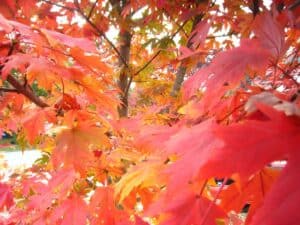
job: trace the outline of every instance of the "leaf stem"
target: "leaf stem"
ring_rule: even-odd
[[[219,189],[217,193],[216,194],[215,198],[214,198],[212,202],[211,200],[209,207],[207,209],[201,222],[200,225],[204,225],[206,221],[210,211],[213,206],[214,204],[215,206],[216,201],[224,187],[228,179],[229,178],[225,178],[222,183],[222,184]]]

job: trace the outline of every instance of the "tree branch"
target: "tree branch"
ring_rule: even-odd
[[[18,93],[20,92],[16,89],[14,89],[8,88],[0,87],[0,92],[13,92]]]
[[[300,0],[297,0],[287,8],[290,10],[293,10],[297,8],[300,4]]]
[[[91,8],[87,17],[89,19],[90,19],[97,4],[99,0],[96,0],[93,4]]]
[[[210,35],[205,38],[209,39],[213,39],[221,37],[229,37],[235,35],[236,35],[236,33],[232,31],[229,32],[229,33],[217,35]]]
[[[14,88],[15,89],[10,89],[1,87],[0,90],[0,91],[9,92],[14,92],[22,94],[27,97],[27,98],[38,106],[44,108],[44,107],[48,107],[49,105],[42,101],[39,97],[35,95],[31,88],[25,82],[25,85],[20,83],[17,79],[10,74],[9,74],[6,79]],[[8,53],[7,56],[8,57],[12,54],[14,49],[15,44],[16,43],[12,42]],[[0,75],[2,72],[3,67],[4,69],[4,64],[3,63],[0,67]]]
[[[75,8],[70,7],[54,2],[53,2],[49,0],[39,0],[42,2],[52,5],[65,9],[71,11],[79,11]]]
[[[86,21],[98,34],[98,35],[103,37],[113,49],[121,60],[124,65],[128,68],[129,68],[129,66],[126,61],[122,56],[118,49],[117,48],[110,40],[103,31],[96,26],[90,19],[89,17],[85,15],[83,11],[81,10],[80,5],[78,1],[79,0],[74,0],[74,3],[77,8],[77,11]]]
[[[22,94],[27,97],[27,98],[38,106],[42,108],[46,107],[50,106],[49,105],[42,101],[39,97],[35,95],[31,88],[27,85],[23,86],[25,85],[20,84],[18,80],[11,75],[8,75],[7,80],[15,89],[16,90],[15,92]]]
[[[169,14],[165,8],[162,9],[163,11],[170,19],[170,20],[178,27],[182,26]],[[188,34],[186,33],[184,29],[182,29],[183,32],[186,38],[188,38]]]
[[[260,4],[260,0],[252,0],[251,4],[250,2],[251,6],[249,7],[252,12],[253,16],[254,19],[259,12],[260,12],[259,8]]]
[[[132,75],[131,76],[128,82],[128,84],[125,90],[125,93],[123,94],[127,95],[129,91],[130,86],[132,82],[133,78],[134,77],[136,76],[148,67],[159,55],[162,51],[161,49],[157,51],[150,59],[150,60],[147,61],[139,70]],[[171,37],[171,40],[174,39],[174,38],[181,30],[188,21],[189,20],[187,20],[183,22],[183,25],[182,23],[176,31],[175,31]]]
[[[71,11],[75,11],[79,13],[92,28],[96,31],[98,35],[103,37],[113,49],[121,60],[124,65],[128,68],[130,67],[122,57],[120,53],[116,47],[109,39],[104,32],[97,27],[90,19],[91,16],[93,11],[96,6],[97,0],[93,5],[91,10],[88,15],[85,15],[81,8],[79,3],[78,0],[74,0],[74,5],[75,3],[76,8],[70,7],[57,3],[53,2],[49,0],[39,0],[41,1],[51,5],[54,5],[61,8]]]
[[[176,97],[178,94],[181,88],[182,84],[184,80],[184,76],[186,72],[187,69],[185,65],[186,59],[180,64],[180,65],[177,71],[175,80],[170,94],[171,96]],[[193,21],[193,23],[191,33],[193,32],[198,24],[202,19],[204,16],[203,12],[198,15],[196,15]],[[194,35],[188,39],[187,46],[189,48],[191,48],[193,44],[192,42],[193,36],[196,34],[192,34]],[[196,50],[198,47],[197,45]]]
[[[162,50],[161,49],[159,50],[151,57],[149,61],[144,64],[137,72],[135,72],[133,76],[136,76],[137,75],[149,66],[150,63],[160,54]],[[176,31],[171,37],[171,40],[177,35],[187,22],[186,20]]]

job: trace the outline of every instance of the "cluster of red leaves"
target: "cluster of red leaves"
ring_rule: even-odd
[[[63,28],[69,35],[54,31],[56,15],[46,1],[37,8],[36,1],[5,1],[0,7],[0,57],[1,73],[0,126],[2,130],[18,133],[20,147],[37,146],[45,154],[33,167],[0,182],[0,210],[7,215],[0,215],[0,224],[9,225],[25,224],[42,225],[83,225],[87,224],[130,225],[158,224],[169,225],[247,224],[254,225],[298,224],[300,219],[297,203],[300,199],[299,162],[300,119],[299,76],[299,12],[290,1],[274,1],[272,13],[267,10],[256,16],[248,28],[253,34],[241,39],[239,46],[216,54],[210,63],[201,68],[184,82],[182,99],[176,101],[170,97],[161,102],[170,104],[168,111],[159,104],[146,107],[137,105],[136,115],[121,119],[117,115],[118,97],[112,60],[94,43],[98,41],[87,23],[82,30],[71,26]],[[194,59],[207,52],[206,40],[210,27],[217,21],[224,21],[225,17],[215,15],[198,24],[189,37],[194,50],[182,47],[179,60]],[[193,17],[197,11],[207,9],[207,3],[199,4],[197,8],[189,7],[192,1],[150,1],[149,6],[155,12],[143,20],[146,24],[163,10],[172,17],[176,15],[176,7],[182,2],[180,19],[184,21]],[[103,26],[95,28],[106,32],[110,20],[100,13],[106,9],[99,4],[95,16],[90,18],[92,22],[104,19]],[[147,1],[131,1],[122,12],[123,17],[144,5]],[[64,4],[65,10],[76,7],[90,7],[90,0]],[[280,3],[292,6],[279,13],[274,7]],[[273,161],[284,161],[284,167],[274,167]],[[236,32],[241,30],[234,20],[231,25]],[[35,24],[31,19],[33,14],[41,17]],[[227,16],[233,16],[234,4],[232,4]],[[240,215],[248,207],[246,221]],[[62,1],[51,1],[59,6]],[[65,15],[71,18],[71,11]],[[48,94],[43,96],[41,90]]]

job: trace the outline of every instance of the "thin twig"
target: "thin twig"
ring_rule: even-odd
[[[200,225],[204,225],[208,217],[208,215],[214,204],[216,203],[217,199],[218,198],[226,183],[228,179],[226,178],[225,178],[222,183],[222,184],[219,189],[217,193],[216,194],[215,199],[214,197],[213,201],[210,202],[210,204],[207,209],[201,222]]]
[[[129,66],[125,60],[121,55],[119,51],[113,43],[109,39],[104,32],[97,27],[90,19],[91,10],[88,16],[84,14],[84,13],[81,8],[79,3],[78,0],[74,0],[74,5],[75,3],[76,8],[69,7],[58,3],[53,2],[49,0],[40,0],[45,3],[57,6],[70,11],[75,11],[79,13],[85,20],[98,34],[98,35],[103,37],[113,49],[121,60],[124,65],[128,68],[129,68]]]
[[[172,17],[173,16],[169,14],[166,9],[163,8],[162,11],[163,9],[163,13],[164,11],[166,15],[169,16],[171,21],[178,27],[182,26]],[[186,38],[188,38],[188,34],[186,33],[184,29],[182,30]]]
[[[162,51],[161,49],[157,51],[150,59],[151,60],[149,60],[136,72],[135,72],[133,76],[136,76],[137,75],[149,66],[149,63],[150,65]]]
[[[49,1],[51,0],[39,0],[42,2],[52,5],[65,9],[71,11],[79,11],[75,8],[66,6],[55,2]]]
[[[203,193],[208,182],[208,179],[206,179],[203,184],[200,191],[199,195],[202,196]]]
[[[297,8],[300,4],[300,0],[297,0],[287,8],[290,10],[293,10]]]
[[[99,0],[96,0],[93,4],[91,8],[87,17],[89,19],[90,19],[97,4]]]
[[[65,87],[64,82],[62,77],[61,77],[62,91],[63,97],[65,93]]]
[[[227,119],[234,113],[238,110],[242,108],[245,104],[246,103],[243,103],[237,106],[231,111],[222,118],[217,121],[219,123],[223,122],[226,118]]]
[[[0,87],[0,92],[10,92],[21,93],[16,89],[8,88]]]
[[[209,39],[213,39],[221,37],[228,37],[233,35],[237,35],[232,31],[226,34],[216,35],[210,35],[205,38]]]
[[[149,61],[142,66],[137,72],[135,72],[133,76],[135,76],[139,74],[141,72],[148,67],[148,66],[162,51],[161,49],[159,50],[151,57]],[[172,40],[180,31],[188,21],[186,20],[176,31],[171,37],[170,39]]]
[[[147,61],[139,70],[132,75],[130,77],[126,88],[124,92],[125,97],[128,94],[130,86],[132,82],[133,78],[134,77],[136,76],[148,67],[158,56],[162,51],[161,49],[157,51],[150,59],[150,60]],[[171,37],[170,39],[172,40],[180,31],[188,21],[189,20],[184,21],[183,23],[175,32]]]
[[[300,85],[298,82],[290,73],[291,72],[296,69],[298,68],[296,67],[291,71],[286,71],[278,65],[275,65],[277,69],[278,68],[283,74],[283,75],[291,79],[297,87]]]
[[[117,48],[101,29],[98,28],[84,13],[80,7],[78,0],[74,0],[75,4],[75,5],[77,8],[78,13],[82,16],[91,27],[95,29],[95,30],[98,34],[98,35],[103,37],[113,49],[116,53],[122,62],[125,66],[125,67],[129,68],[129,66],[126,61],[121,54]]]
[[[51,50],[52,51],[56,52],[60,54],[68,57],[72,57],[71,55],[67,53],[60,50],[56,49],[55,48],[44,45],[40,45],[39,47]],[[27,41],[23,41],[21,42],[28,45],[37,46],[37,44],[32,42]]]

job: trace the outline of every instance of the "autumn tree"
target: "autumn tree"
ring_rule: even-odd
[[[0,124],[1,132],[16,133],[19,148],[24,151],[31,148],[39,149],[42,155],[31,168],[11,175],[7,174],[5,164],[1,164],[0,185],[0,225],[42,225],[151,224],[176,225],[235,224],[296,225],[300,219],[297,203],[300,199],[299,182],[300,99],[299,79],[300,41],[300,2],[287,0],[262,1],[258,0],[217,1],[195,0],[92,0],[2,0],[0,7]]]

